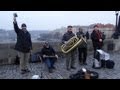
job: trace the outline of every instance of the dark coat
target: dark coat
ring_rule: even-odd
[[[54,56],[56,53],[54,49],[50,46],[49,48],[43,47],[41,50],[41,55]]]
[[[26,53],[30,52],[31,48],[32,50],[32,45],[31,36],[29,32],[28,31],[24,32],[23,30],[19,29],[18,24],[13,22],[14,26],[14,29],[17,35],[17,42],[15,46],[15,48],[16,50],[21,52]]]
[[[91,37],[93,45],[94,48],[101,49],[103,45],[103,42],[99,42],[99,39],[102,39],[103,41],[102,36],[102,34],[99,30],[100,35],[101,33],[101,38],[98,38],[98,35],[94,29],[92,33],[91,32]]]
[[[42,48],[40,54],[41,52],[41,57],[43,61],[47,58],[45,58],[43,58],[43,55],[51,56],[55,56],[56,53],[54,49],[50,46],[49,47],[49,48],[44,47]],[[51,57],[47,57],[50,59],[52,59],[56,60],[56,58]]]
[[[82,32],[81,33],[80,31],[76,33],[77,36],[80,40],[81,36],[86,39],[86,35]],[[83,45],[78,47],[79,48],[87,48],[87,44]]]
[[[89,39],[89,35],[90,36],[88,31],[87,33],[86,31],[86,38]]]
[[[81,33],[80,31],[76,33],[77,36],[80,40],[81,36],[83,37],[87,37],[86,36],[82,31]]]
[[[64,42],[69,40],[70,39],[74,36],[76,35],[73,33],[67,32],[63,35],[62,42],[63,44]]]

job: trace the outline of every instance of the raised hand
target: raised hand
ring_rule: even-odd
[[[17,13],[12,14],[15,16],[13,17],[18,17]]]
[[[18,17],[16,13],[14,13],[13,16],[14,23],[16,23],[16,17]]]

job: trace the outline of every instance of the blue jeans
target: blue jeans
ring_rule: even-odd
[[[53,68],[54,66],[55,60],[51,58],[45,58],[45,61],[44,61],[46,64],[48,68]]]

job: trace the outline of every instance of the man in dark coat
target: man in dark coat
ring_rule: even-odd
[[[86,45],[80,46],[79,45],[78,49],[79,57],[78,55],[79,59],[80,64],[87,65],[86,61],[87,57],[87,43]],[[83,37],[86,42],[87,42],[86,37],[87,36],[83,33],[83,29],[81,28],[79,28],[79,30],[76,34],[79,39],[81,39]]]
[[[99,30],[99,29],[98,25],[95,25],[94,28],[93,32],[91,33],[91,37],[93,45],[94,51],[94,58],[96,54],[96,52],[97,49],[102,49],[103,43],[102,34]]]
[[[89,39],[89,35],[90,37],[88,30],[86,33],[86,38]]]
[[[32,44],[31,37],[30,33],[27,31],[27,27],[26,24],[22,24],[21,27],[21,29],[19,28],[16,20],[16,18],[14,15],[14,19],[13,26],[14,24],[14,29],[17,35],[17,42],[15,46],[15,50],[19,51],[18,52],[18,56],[20,57],[20,66],[21,74],[23,74],[27,72],[31,72],[30,71],[28,68],[28,61],[29,63],[28,59],[29,61],[30,52],[32,48]]]
[[[75,59],[76,49],[75,49],[70,52],[66,54],[66,65],[68,72],[72,67],[72,69],[76,69],[75,65],[75,61],[76,57]],[[73,28],[72,26],[68,26],[67,28],[67,32],[63,35],[62,42],[63,44],[64,42],[64,44],[68,41],[73,37],[76,35],[72,32]]]

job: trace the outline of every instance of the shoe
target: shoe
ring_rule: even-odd
[[[53,73],[53,70],[51,69],[49,69],[49,73]]]
[[[76,69],[76,67],[71,67],[72,69]]]
[[[30,72],[30,70],[29,69],[25,69],[26,72]]]
[[[70,71],[70,68],[67,68],[67,71]]]
[[[56,70],[56,67],[52,66],[54,67],[51,68]]]
[[[82,65],[83,65],[83,62],[79,61],[79,64]]]
[[[21,74],[29,73],[31,71],[28,69],[24,69],[26,70],[21,70]]]
[[[87,65],[86,61],[85,63],[82,64]]]
[[[25,70],[21,70],[21,74],[25,74],[27,72]]]
[[[79,63],[79,65],[83,65],[83,63]]]

